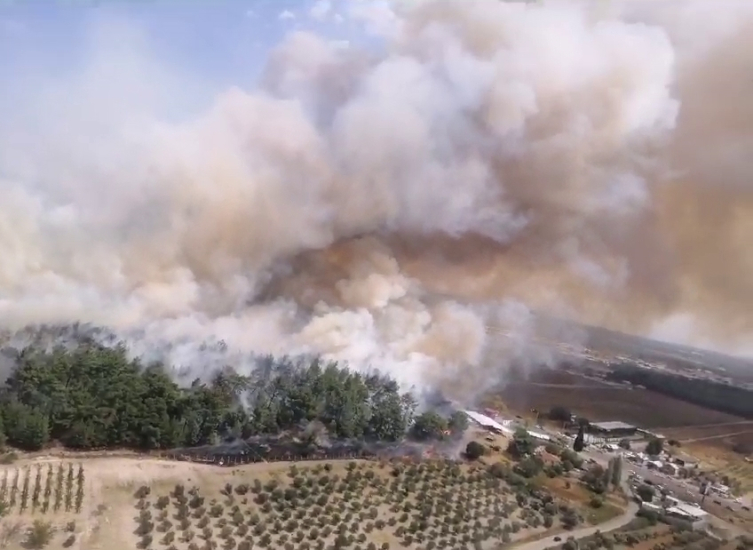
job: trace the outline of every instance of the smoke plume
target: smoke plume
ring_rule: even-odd
[[[230,88],[198,110],[188,77],[157,63],[142,32],[124,20],[98,22],[92,34],[87,62],[74,74],[18,79],[0,95],[0,320],[9,331],[31,324],[87,323],[108,327],[128,341],[134,354],[165,359],[179,371],[195,377],[220,362],[251,366],[250,353],[321,353],[359,368],[380,368],[407,385],[444,388],[454,399],[475,395],[511,364],[530,366],[554,361],[552,339],[579,345],[582,335],[563,324],[542,322],[533,312],[742,353],[753,332],[753,187],[749,175],[753,150],[753,9],[735,2],[622,2],[600,11],[588,2],[529,3],[433,0],[393,6],[370,30],[382,34],[380,48],[342,47],[312,32],[294,31],[272,51],[258,89]],[[353,3],[352,17],[369,17],[363,1]]]

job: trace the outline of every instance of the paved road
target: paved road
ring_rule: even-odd
[[[699,505],[702,497],[699,485],[689,480],[682,480],[646,467],[641,465],[624,461],[623,470],[627,472],[633,471],[644,479],[650,481],[654,487],[661,486],[670,491],[671,495],[687,502],[691,502]]]
[[[570,389],[607,390],[632,391],[632,387],[628,387],[623,385],[613,384],[606,385],[571,384],[545,383],[529,382],[507,382],[508,387],[522,386],[527,387],[540,387],[553,388]]]
[[[595,526],[583,527],[579,529],[568,531],[542,539],[518,545],[511,545],[516,550],[542,550],[560,545],[571,536],[577,539],[583,538],[595,534],[598,530],[604,533],[618,529],[633,520],[639,509],[639,505],[631,499],[625,511],[619,516]],[[626,495],[630,495],[631,492],[625,471],[623,469],[623,476],[621,482],[622,488]],[[554,541],[555,537],[561,538],[561,541]]]
[[[598,531],[605,533],[618,529],[627,524],[634,519],[639,507],[637,503],[631,501],[623,514],[604,523],[594,526],[564,532],[558,535],[551,536],[543,539],[522,544],[518,546],[514,545],[510,547],[516,550],[543,550],[560,545],[570,537],[577,539],[583,538],[594,534]],[[553,539],[558,536],[562,539],[558,542]]]
[[[661,486],[670,491],[670,495],[684,501],[694,503],[702,507],[707,512],[713,515],[721,513],[719,507],[724,507],[729,511],[748,516],[750,512],[742,509],[743,505],[748,507],[752,505],[749,498],[742,497],[740,503],[731,498],[725,498],[718,495],[710,495],[706,497],[704,505],[701,506],[702,496],[699,484],[690,479],[683,480],[626,460],[623,463],[623,475],[627,475],[628,472],[633,471],[639,475],[645,480],[650,480],[654,486]],[[582,455],[588,458],[593,458],[603,465],[612,456],[616,456],[616,453],[606,453],[594,450]]]

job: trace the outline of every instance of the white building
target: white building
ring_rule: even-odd
[[[527,433],[532,437],[538,440],[548,442],[552,439],[549,435],[542,432],[527,430]]]
[[[665,510],[664,519],[668,523],[692,530],[696,530],[704,528],[708,523],[708,513],[696,506],[686,503],[680,503]]]
[[[663,507],[659,505],[644,501],[640,505],[642,510],[656,513],[659,516],[663,515],[664,511]]]
[[[487,429],[510,437],[514,432],[510,427],[500,423],[487,416],[477,412],[468,410],[465,410],[464,413],[473,421],[479,425]]]
[[[512,427],[512,422],[508,420],[501,423],[483,414],[469,410],[462,411],[473,421],[477,424],[489,430],[509,437],[513,436],[516,430]],[[525,429],[529,436],[540,441],[547,442],[552,440],[551,436],[543,432]]]
[[[661,469],[662,472],[671,475],[675,477],[678,476],[680,469],[681,469],[679,465],[671,463],[664,463]]]

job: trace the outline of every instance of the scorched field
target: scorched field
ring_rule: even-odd
[[[643,428],[660,431],[664,435],[684,440],[702,439],[705,444],[730,448],[739,443],[753,444],[753,423],[746,423],[746,419],[708,409],[650,391],[611,384],[561,371],[542,370],[533,374],[525,381],[511,383],[499,391],[499,396],[511,411],[528,414],[532,409],[544,412],[557,405],[567,407],[575,413],[594,421],[620,420]]]

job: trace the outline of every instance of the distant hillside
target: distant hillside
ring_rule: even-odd
[[[582,326],[588,336],[588,347],[592,349],[641,360],[666,363],[668,367],[676,369],[705,369],[741,382],[753,383],[753,360],[724,354],[717,352],[654,340],[638,336],[630,335],[598,327]]]

